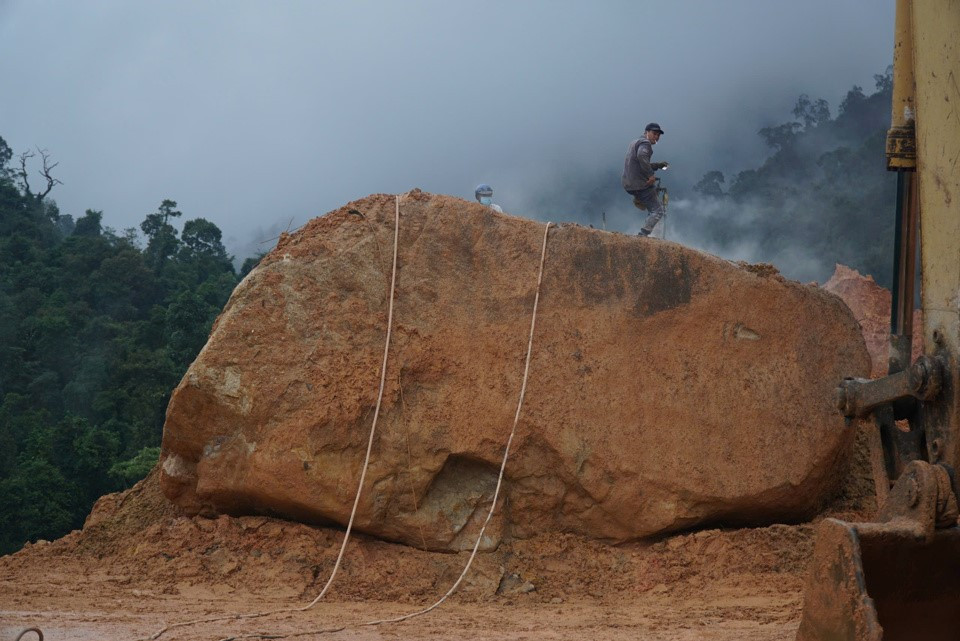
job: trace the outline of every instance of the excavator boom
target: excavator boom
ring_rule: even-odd
[[[880,512],[875,523],[850,523],[827,518],[819,527],[805,592],[803,614],[797,641],[897,641],[911,639],[942,641],[960,639],[960,530],[957,526],[958,465],[960,461],[960,0],[898,0],[894,55],[892,125],[887,138],[888,169],[898,172],[897,232],[894,301],[891,318],[890,375],[876,381],[845,379],[838,389],[837,406],[850,421],[864,420],[872,435],[874,470]],[[921,295],[924,353],[914,365],[909,364],[916,239],[919,235],[921,266]]]

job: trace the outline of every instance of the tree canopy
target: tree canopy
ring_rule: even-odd
[[[103,225],[103,212],[89,209],[77,220],[61,215],[45,190],[31,190],[24,174],[35,154],[17,157],[0,137],[0,438],[0,554],[17,550],[25,541],[57,537],[81,526],[94,501],[103,494],[128,487],[145,475],[158,458],[165,409],[172,390],[205,342],[211,325],[239,280],[217,227],[203,218],[188,219],[179,232],[173,222],[182,215],[174,200],[164,200],[141,224],[145,245],[134,229],[119,233]],[[51,181],[54,164],[44,151],[43,163]]]

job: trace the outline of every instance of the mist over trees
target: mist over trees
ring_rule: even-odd
[[[47,196],[57,183],[53,163],[46,151],[15,156],[0,137],[0,462],[0,554],[15,551],[27,540],[53,539],[81,526],[94,501],[103,494],[125,488],[142,478],[157,461],[165,410],[171,392],[205,342],[212,323],[239,279],[222,244],[220,229],[202,217],[186,221],[179,232],[173,222],[182,215],[174,201],[166,200],[140,224],[145,245],[134,228],[120,233],[103,225],[102,211],[88,210],[77,220],[62,214]],[[30,188],[30,168],[39,160],[43,188]]]
[[[844,97],[834,118],[826,101],[801,94],[792,113],[795,119],[757,132],[774,153],[757,168],[738,172],[728,181],[720,169],[707,172],[693,187],[693,194],[676,207],[677,226],[706,250],[721,255],[773,263],[787,276],[800,280],[827,280],[835,263],[842,263],[872,275],[882,286],[891,287],[896,187],[896,176],[885,169],[885,138],[890,119],[892,82],[889,68],[885,74],[875,76],[875,92],[868,96],[856,85]]]
[[[892,70],[874,76],[875,88],[869,95],[859,86],[852,87],[837,107],[835,117],[827,100],[801,95],[783,123],[761,128],[756,132],[770,150],[770,156],[758,159],[754,167],[735,172],[720,163],[728,159],[719,156],[713,168],[698,178],[686,174],[685,158],[701,153],[700,149],[655,148],[655,160],[671,160],[671,170],[658,174],[671,195],[666,219],[667,239],[730,259],[772,263],[786,276],[795,280],[825,282],[838,261],[873,276],[882,286],[891,286],[896,177],[885,169],[885,134],[890,125]],[[622,156],[592,170],[567,173],[528,202],[528,210],[539,218],[557,220],[564,217],[595,227],[630,233],[638,231],[646,214],[635,209],[621,187]]]

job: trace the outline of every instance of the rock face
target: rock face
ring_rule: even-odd
[[[841,298],[850,309],[859,323],[871,360],[871,377],[876,378],[888,375],[888,365],[891,307],[892,296],[890,291],[877,284],[871,276],[863,276],[856,270],[837,263],[833,276],[822,286],[825,290],[835,294]],[[922,311],[916,308],[913,315],[913,337],[911,362],[917,358],[922,351]]]
[[[609,541],[622,541],[709,523],[756,524],[810,517],[834,489],[854,437],[832,406],[833,389],[842,376],[865,376],[871,365],[856,320],[839,298],[817,288],[783,280],[772,268],[738,265],[668,242],[561,224],[549,233],[528,387],[504,482],[503,501],[482,545],[490,549],[503,537],[523,538],[545,531],[573,532]],[[171,397],[164,430],[161,479],[166,496],[191,512],[263,513],[317,522],[346,523],[353,503],[378,390],[388,311],[395,197],[376,194],[318,218],[281,242],[235,290],[205,346]],[[429,549],[458,550],[471,547],[489,504],[519,397],[545,223],[493,213],[479,205],[415,190],[401,197],[398,269],[392,341],[377,435],[355,526],[369,534]]]

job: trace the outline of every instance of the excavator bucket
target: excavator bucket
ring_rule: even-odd
[[[921,639],[928,641],[954,641],[960,638],[960,528],[939,529],[931,536],[926,536],[900,523],[849,523],[827,518],[819,527],[806,586],[802,621],[796,639],[802,641],[901,641]]]
[[[870,382],[845,381],[838,390],[838,405],[848,419],[873,415],[886,439],[872,456],[880,506],[877,522],[856,524],[827,519],[819,526],[805,592],[805,603],[797,641],[943,641],[960,639],[960,530],[957,526],[960,464],[960,278],[956,257],[960,235],[955,198],[960,191],[960,130],[957,126],[957,71],[960,66],[960,0],[896,0],[892,119],[887,139],[888,169],[900,171],[895,266],[890,375]],[[922,256],[921,287],[924,355],[907,370],[911,344],[916,254]],[[909,437],[883,428],[897,413],[894,403],[899,403],[899,418],[909,418]],[[897,480],[890,489],[887,471]],[[914,235],[919,231],[919,250]]]

